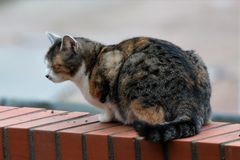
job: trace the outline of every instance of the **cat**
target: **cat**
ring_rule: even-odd
[[[124,124],[132,125],[139,135],[150,141],[157,142],[164,142],[178,138],[193,136],[199,133],[202,126],[209,122],[211,114],[210,98],[211,96],[211,87],[207,67],[199,56],[193,50],[185,51],[171,42],[154,38],[146,37],[137,37],[125,40],[117,44],[111,45],[106,45],[81,37],[74,37],[67,35],[61,37],[52,33],[47,33],[48,37],[52,44],[45,57],[47,62],[49,71],[46,77],[50,80],[57,83],[69,80],[73,82],[77,85],[88,102],[102,109],[103,113],[99,117],[100,122],[120,121]]]

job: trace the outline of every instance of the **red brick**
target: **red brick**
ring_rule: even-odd
[[[191,153],[192,147],[190,142],[186,143],[182,143],[182,141],[178,141],[181,139],[177,140],[176,140],[169,142],[169,155],[168,155],[170,160],[180,159],[179,158],[180,156],[186,158],[184,159],[188,160],[192,159],[192,155]],[[207,125],[203,126],[202,131],[200,134],[205,131],[211,129],[226,125],[228,123],[217,122],[213,122]],[[185,151],[182,151],[183,150]]]
[[[73,112],[69,113],[64,113],[50,117],[32,121],[15,125],[8,127],[8,131],[9,155],[11,159],[12,160],[16,159],[17,160],[25,160],[30,158],[29,156],[30,152],[29,145],[30,145],[29,140],[29,136],[28,138],[29,133],[29,129],[33,128],[38,126],[45,125],[71,119],[79,117],[83,115],[85,115],[85,113],[81,112]],[[19,145],[21,146],[20,148],[19,150]],[[20,140],[21,138],[21,142]]]
[[[219,127],[208,130],[207,130],[200,132],[201,133],[192,137],[184,138],[176,140],[177,141],[192,142],[190,141],[201,139],[208,137],[214,136],[227,133],[239,130],[240,128],[240,124],[230,124],[230,125]]]
[[[239,160],[240,158],[240,139],[237,141],[226,144],[225,145],[224,147],[225,151],[225,160]]]
[[[229,123],[223,122],[212,122],[208,124],[204,126],[202,126],[204,127],[200,130],[203,131],[214,128],[220,127],[226,125],[230,124]]]
[[[8,144],[9,148],[8,152],[9,156],[9,159],[14,160],[25,160],[29,159],[29,140],[28,133],[29,133],[27,129],[23,129],[19,128],[15,130],[10,129],[9,131],[8,129]]]
[[[164,159],[163,154],[163,150],[162,145],[157,143],[153,143],[149,141],[143,140],[138,140],[140,144],[141,155],[141,159],[143,160],[154,159],[160,159],[158,160]],[[219,122],[212,122],[212,123],[205,126],[204,126],[202,130],[207,130],[218,127],[223,126],[229,123]],[[187,147],[188,145],[180,143],[179,145],[181,145],[183,147]],[[188,155],[187,153],[186,155],[182,155],[182,157],[187,157]],[[191,153],[190,156],[187,158],[191,159]],[[176,148],[176,152],[177,151],[180,149]],[[182,154],[183,153],[177,152],[178,154]],[[191,150],[191,145],[189,149]]]
[[[112,138],[113,145],[114,151],[114,159],[117,160],[135,160],[135,138],[138,137],[137,133],[134,131],[129,131],[127,132],[121,133],[113,135]]]
[[[126,126],[120,125],[122,126],[117,126],[105,129],[95,131],[87,133],[86,135],[87,143],[87,150],[88,160],[95,160],[104,159],[108,159],[109,154],[108,145],[108,136],[118,133],[127,131],[132,130],[132,128],[128,126]],[[96,151],[97,149],[97,153]]]
[[[10,110],[17,109],[17,107],[4,106],[0,106],[0,112],[5,112]]]
[[[205,139],[203,140],[197,141],[196,147],[197,145],[197,150],[198,160],[219,160],[221,156],[220,144],[225,142],[232,141],[236,139],[239,139],[239,131],[236,132],[227,134],[214,137]],[[240,157],[240,151],[239,153],[239,159]]]
[[[98,117],[95,115],[93,116],[85,117],[77,119],[67,121],[54,124],[48,125],[42,127],[38,127],[33,130],[34,136],[34,141],[35,155],[35,159],[38,160],[43,160],[41,159],[47,160],[56,159],[56,141],[55,137],[56,135],[56,131],[61,130],[68,128],[73,127],[84,125],[86,125],[90,123],[96,122],[98,121]],[[47,148],[46,150],[46,146],[48,146]]]
[[[19,124],[11,126],[10,128],[16,128],[14,129],[20,128],[24,128],[28,129],[34,127],[39,127],[44,125],[48,125],[54,123],[68,120],[83,116],[87,112],[68,112],[70,113],[65,112],[64,113],[56,115],[57,116],[54,116],[47,118],[36,120],[29,122]]]
[[[209,137],[218,135],[235,131],[239,130],[240,126],[240,124],[230,124],[232,125],[228,125],[220,127],[214,128],[200,132],[201,133],[192,137],[185,138],[174,140],[170,142],[169,143],[169,159],[172,160],[178,159],[179,157],[184,156],[185,158],[185,160],[189,160],[192,159],[192,143],[190,142],[194,141]]]
[[[42,132],[38,132],[34,133],[34,151],[35,159],[38,160],[55,160],[56,158],[56,149],[55,136],[54,132],[49,132],[46,131]]]
[[[18,116],[19,117],[14,117],[3,120],[0,121],[0,127],[4,127],[12,125],[20,124],[21,123],[35,120],[48,117],[54,116],[60,114],[67,112],[65,111],[56,111],[52,112],[52,110],[41,110],[43,111],[35,112],[30,114]]]
[[[82,135],[87,132],[98,130],[111,127],[118,125],[114,123],[94,123],[92,124],[86,125],[69,129],[63,130],[59,132],[59,139],[61,154],[61,160],[78,160],[82,159],[83,155],[82,140]]]
[[[185,142],[177,140],[175,140],[170,142],[169,141],[168,150],[169,153],[168,154],[169,160],[178,160],[180,156],[181,157],[184,157],[184,160],[192,160],[192,146],[191,142]]]
[[[4,160],[3,146],[3,131],[4,130],[0,129],[0,160]]]
[[[29,109],[25,108],[14,109],[13,108],[17,108],[15,107],[9,107],[13,109],[8,110],[5,110],[5,112],[1,112],[2,116],[4,114],[6,115],[1,117],[7,118],[5,119],[0,121],[0,144],[3,144],[3,127],[9,126],[10,125],[17,124],[22,122],[31,120],[34,116],[31,115],[34,115],[39,114],[45,111],[44,109],[40,109],[30,108]],[[3,158],[3,145],[0,145],[0,160],[4,159]],[[5,107],[3,108],[9,108],[7,107]],[[17,111],[19,112],[16,112]],[[32,114],[29,114],[30,113]],[[18,117],[15,117],[16,116]]]
[[[26,129],[20,129],[18,130],[14,130],[14,132],[11,131],[13,130],[8,131],[8,145],[10,149],[9,152],[10,159],[19,159],[17,160],[23,159],[27,159],[27,157],[22,156],[22,153],[24,153],[28,151],[28,146],[27,141],[28,143],[28,138],[27,133],[28,135],[28,130]],[[51,110],[43,110],[43,111],[25,115],[20,116],[13,118],[8,119],[1,121],[0,122],[0,126],[3,127],[4,125],[7,126],[20,123],[31,121],[43,118],[54,116],[60,114],[67,112],[65,111],[54,111],[54,112]],[[20,144],[24,144],[20,147],[18,146],[19,142]],[[20,137],[22,136],[20,135],[26,135],[24,136]],[[0,142],[1,140],[2,136],[1,138],[0,136]]]
[[[46,125],[40,127],[36,127],[35,126],[34,131],[38,132],[36,131],[54,131],[66,129],[71,127],[80,126],[95,122],[98,122],[98,117],[97,115],[87,116],[85,115],[88,115],[88,113],[86,113],[81,116],[86,116],[87,117],[82,117],[70,120],[65,121],[52,124]]]
[[[140,140],[141,154],[141,160],[153,160],[155,159],[160,160],[164,160],[163,154],[163,150],[162,145],[161,143],[155,143],[148,141],[144,140]]]
[[[36,112],[44,109],[40,108],[30,108],[22,107],[24,108],[20,108],[11,110],[5,112],[1,112],[0,115],[0,120],[6,119],[8,118],[15,117],[21,115],[28,114],[34,112]]]
[[[239,136],[240,124],[236,124],[218,123],[214,122],[209,125],[203,127],[201,133],[193,137],[180,139],[169,142],[168,146],[147,141],[137,135],[131,126],[125,126],[119,123],[98,123],[97,116],[91,116],[81,117],[88,113],[75,112],[67,113],[64,111],[50,111],[33,108],[8,108],[0,106],[0,118],[4,117],[0,122],[0,143],[3,143],[4,137],[4,145],[7,146],[8,155],[10,160],[23,160],[33,158],[37,160],[52,160],[58,158],[62,160],[74,160],[86,158],[89,160],[106,159],[123,160],[131,160],[140,159],[144,160],[155,159],[163,160],[166,155],[164,148],[167,147],[169,159],[177,159],[184,158],[184,160],[192,159],[192,149],[197,152],[195,155],[198,160],[210,160],[220,159],[225,155],[225,160],[238,160],[240,157],[240,138]],[[3,160],[2,147],[0,144],[0,160]]]

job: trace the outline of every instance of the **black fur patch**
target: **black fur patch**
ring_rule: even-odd
[[[143,121],[134,121],[133,125],[134,129],[138,132],[138,134],[148,140],[155,142],[165,142],[176,138],[193,136],[199,132],[199,128],[195,122],[194,124],[194,120],[187,120],[189,121],[181,120],[183,121],[169,122],[168,122],[161,124],[152,125]]]

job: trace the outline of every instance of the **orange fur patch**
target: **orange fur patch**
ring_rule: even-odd
[[[98,88],[97,85],[97,81],[96,70],[93,70],[91,77],[91,79],[89,81],[89,93],[90,93],[92,97],[97,98],[97,99],[101,97],[101,92]]]
[[[127,57],[132,54],[133,49],[139,46],[139,47],[145,44],[149,43],[149,39],[144,37],[140,37],[142,38],[137,39],[137,41],[130,40],[125,42],[126,43],[121,44],[121,49],[123,50]]]
[[[93,81],[90,81],[89,86],[89,91],[92,97],[96,98],[100,98],[101,94],[97,89],[96,86]]]
[[[159,124],[163,122],[165,122],[165,115],[163,110],[161,106],[143,106],[139,100],[134,100],[131,104],[130,106],[133,112],[138,119],[141,120],[145,121],[151,124]]]

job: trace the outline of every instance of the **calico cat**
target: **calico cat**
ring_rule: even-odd
[[[104,113],[99,116],[100,122],[119,121],[123,123],[132,125],[139,135],[154,142],[162,142],[171,140],[177,138],[193,136],[199,132],[202,126],[208,122],[210,117],[211,111],[210,103],[211,89],[207,68],[201,58],[192,51],[185,51],[170,42],[153,38],[143,37],[138,37],[126,40],[114,45],[106,45],[81,37],[74,37],[67,35],[60,37],[51,33],[47,33],[52,45],[46,55],[49,71],[46,77],[54,82],[60,82],[68,80],[73,82],[77,85],[88,102],[102,109]]]

